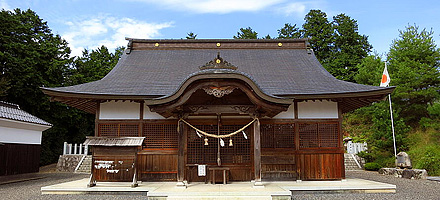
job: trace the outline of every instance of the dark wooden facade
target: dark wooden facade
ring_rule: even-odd
[[[40,159],[41,145],[35,144],[24,144],[4,143],[0,143],[0,175],[13,175],[17,174],[39,172],[39,163]]]
[[[75,86],[56,88],[43,88],[44,92],[56,100],[89,112],[96,114],[95,137],[145,137],[142,147],[136,156],[139,181],[176,181],[180,183],[206,180],[197,174],[197,165],[220,166],[228,168],[229,181],[244,181],[255,180],[256,185],[263,180],[337,180],[345,178],[341,128],[342,114],[382,99],[394,89],[363,85],[338,80],[332,76],[323,68],[314,55],[305,39],[289,40],[151,40],[129,39],[129,46],[115,68],[104,79],[94,82]],[[109,116],[101,118],[101,105],[117,105],[117,101],[130,102],[138,106],[128,118]],[[240,133],[224,139],[226,145],[219,148],[219,141],[216,137],[236,131],[255,119],[253,123],[244,130],[247,139]],[[218,136],[208,138],[208,145],[204,145],[205,136],[201,137],[197,136],[195,129],[188,125]],[[309,102],[327,102],[328,110],[324,111],[305,105]],[[155,114],[144,120],[146,112]],[[310,115],[305,115],[307,109],[312,110]],[[276,117],[287,113],[289,117]],[[227,145],[232,138],[233,146]],[[113,109],[106,106],[106,112]]]
[[[260,131],[261,135],[261,171],[263,180],[335,180],[345,178],[343,158],[343,149],[341,145],[341,134],[339,120],[265,119],[261,119]],[[98,136],[115,136],[146,137],[142,149],[137,155],[139,180],[146,181],[176,181],[177,177],[178,149],[178,143],[177,120],[135,120],[131,121],[109,120],[99,120],[98,124],[99,128]],[[226,146],[221,148],[222,166],[230,167],[230,181],[245,181],[254,179],[254,169],[253,165],[254,151],[253,137],[254,133],[252,127],[245,130],[248,136],[247,140],[240,134],[233,137],[233,147]],[[185,125],[186,137],[184,150],[185,170],[185,180],[192,181],[204,181],[204,177],[197,177],[196,164],[205,164],[216,167],[217,139],[210,138],[208,147],[204,145],[203,138],[198,138],[194,130]],[[225,134],[236,130],[248,123],[251,119],[227,119],[222,119],[221,133]],[[217,119],[194,119],[188,121],[200,129],[215,133],[217,127]],[[119,127],[119,132],[115,130],[101,127]],[[128,126],[132,128],[123,128]]]

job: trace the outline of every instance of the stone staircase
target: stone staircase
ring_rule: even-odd
[[[91,173],[92,161],[92,155],[86,155],[85,157],[79,165],[78,169],[75,170],[75,173],[89,173],[89,174]]]
[[[353,170],[362,170],[362,168],[359,168],[359,167],[356,162],[352,155],[347,153],[344,154],[345,169],[346,171]]]

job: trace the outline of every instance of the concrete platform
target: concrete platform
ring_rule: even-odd
[[[130,183],[98,182],[96,187],[86,188],[88,178],[75,181],[69,182],[43,187],[41,189],[42,194],[136,194],[148,196],[148,199],[155,199],[159,200],[166,199],[239,199],[266,200],[274,199],[278,200],[285,199],[290,199],[292,194],[303,193],[375,193],[396,193],[396,185],[388,184],[360,179],[348,179],[341,181],[309,181],[293,182],[289,181],[263,182],[264,187],[253,187],[253,182],[233,182],[227,185],[217,184],[215,185],[198,182],[188,184],[187,187],[176,187],[176,182],[139,182],[139,186],[135,188],[130,188]]]

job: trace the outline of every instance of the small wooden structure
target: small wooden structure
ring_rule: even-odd
[[[52,125],[45,121],[22,110],[18,105],[6,102],[0,101],[0,176],[5,175],[10,175],[26,173],[38,172],[39,170],[41,146],[42,131],[49,129]]]
[[[132,187],[137,187],[137,183],[136,156],[143,142],[144,137],[88,137],[84,143],[84,144],[92,147],[92,172],[88,186],[89,187],[95,186],[97,181],[110,182],[132,182]]]
[[[393,91],[394,87],[386,88],[357,84],[336,79],[322,67],[314,55],[306,39],[278,40],[229,40],[225,39],[193,40],[153,40],[129,39],[129,45],[116,66],[106,77],[98,81],[74,86],[55,88],[43,88],[43,92],[51,96],[53,100],[60,101],[96,115],[95,137],[145,137],[142,150],[137,153],[137,166],[139,179],[143,181],[177,181],[178,185],[193,181],[204,181],[206,177],[198,176],[197,165],[229,168],[229,181],[247,181],[254,180],[256,185],[261,185],[261,180],[339,180],[345,178],[344,161],[344,149],[342,143],[342,114],[380,100]]]

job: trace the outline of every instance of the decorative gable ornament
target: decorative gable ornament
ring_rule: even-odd
[[[236,87],[231,86],[227,86],[221,87],[209,86],[211,87],[204,87],[203,89],[207,94],[212,95],[218,98],[220,98],[231,93],[232,93],[235,88]]]
[[[229,69],[236,70],[237,68],[237,67],[226,61],[221,57],[219,51],[217,57],[213,60],[210,61],[204,65],[199,67],[200,70],[211,69]]]

